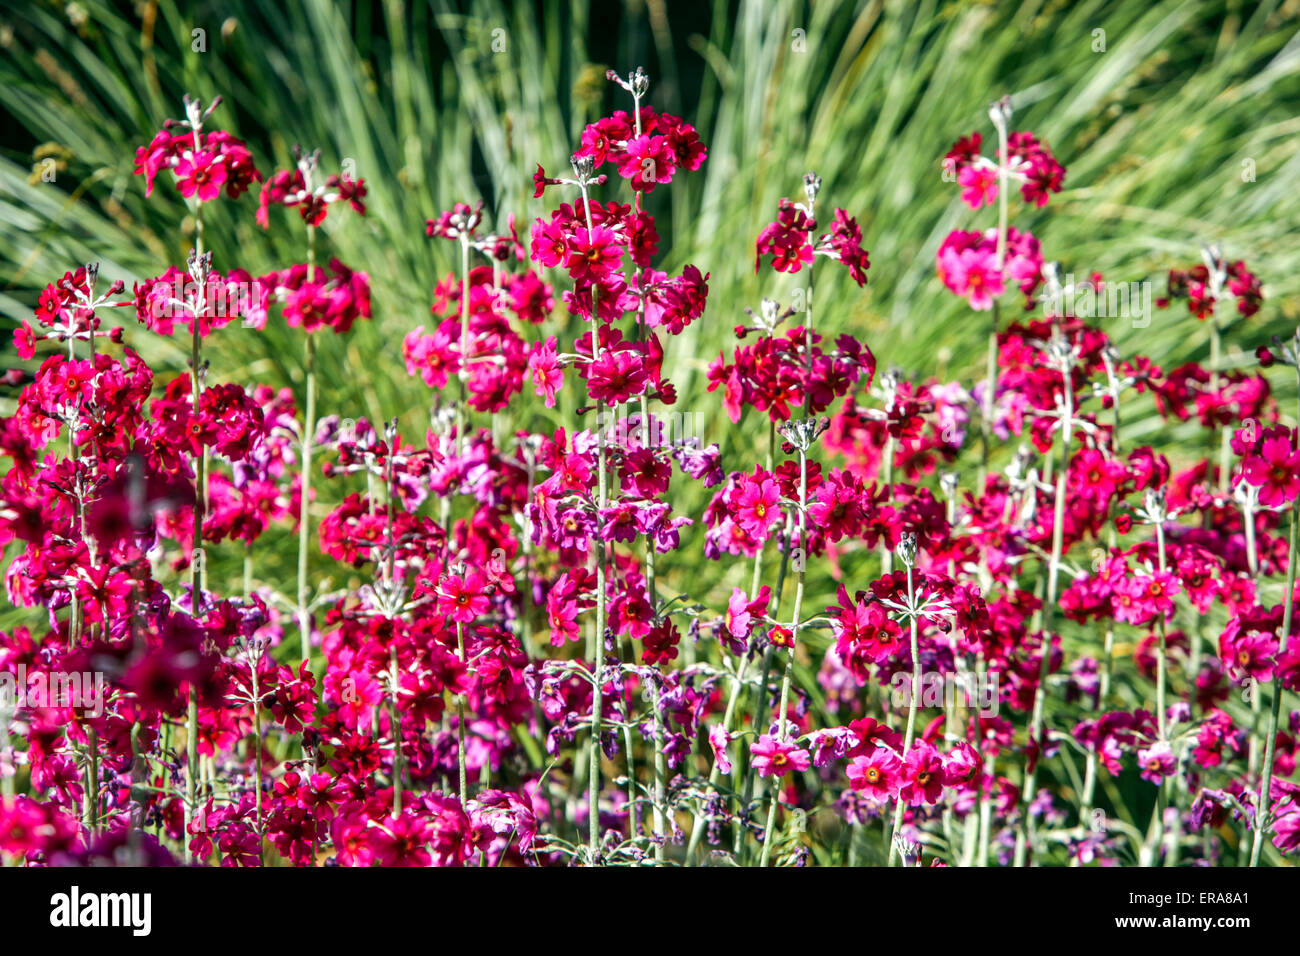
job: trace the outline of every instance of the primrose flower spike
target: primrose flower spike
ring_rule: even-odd
[[[784,177],[751,222],[732,205],[753,146],[722,122],[702,130],[661,101],[693,90],[625,63],[586,101],[596,112],[562,145],[513,123],[513,156],[474,155],[478,181],[438,183],[447,205],[422,210],[417,262],[378,241],[419,178],[379,179],[408,162],[332,136],[289,150],[259,127],[243,86],[238,114],[187,94],[178,117],[138,133],[135,174],[184,200],[155,249],[171,252],[127,285],[110,230],[84,259],[43,273],[14,332],[16,368],[2,371],[0,530],[10,622],[0,634],[0,863],[7,865],[385,866],[1010,865],[1287,865],[1300,849],[1300,646],[1294,638],[1300,507],[1300,331],[1270,338],[1289,275],[1272,246],[1234,248],[1251,230],[1225,230],[1161,263],[1163,332],[1137,335],[1151,315],[1106,311],[1152,267],[1118,246],[1073,242],[1065,217],[1106,198],[1106,163],[1079,157],[1086,183],[1027,121],[1060,92],[1040,85],[962,116],[915,116],[954,127],[916,169],[891,169],[919,204],[949,202],[929,278],[912,281],[900,218],[854,202],[873,175],[774,127],[772,142],[799,141],[808,155],[768,157]],[[1184,201],[1150,214],[1166,233],[1196,211]],[[731,150],[709,180],[713,129]],[[886,321],[904,308],[919,350]],[[504,27],[491,52],[519,51]],[[1121,122],[1096,142],[1123,147]],[[975,321],[983,349],[955,332]],[[246,143],[222,123],[248,122]]]

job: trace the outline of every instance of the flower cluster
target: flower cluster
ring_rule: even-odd
[[[1264,308],[1262,280],[1212,247],[1202,265],[1170,271],[1169,293],[1206,322],[1209,357],[1166,369],[1150,355],[1125,355],[1103,326],[1057,308],[1061,272],[1035,236],[1007,221],[1010,183],[1036,208],[1060,191],[1066,171],[1034,134],[1010,131],[1010,105],[993,104],[998,151],[985,159],[979,132],[960,140],[945,159],[967,207],[997,206],[997,226],[949,233],[935,256],[941,284],[991,321],[984,378],[933,376],[887,365],[807,296],[722,321],[701,267],[660,268],[661,237],[646,196],[700,168],[708,153],[691,124],[648,105],[649,79],[639,70],[609,78],[632,102],[587,126],[563,176],[537,168],[534,199],[553,200],[520,235],[514,216],[489,224],[481,202],[459,202],[425,222],[430,251],[458,262],[431,291],[430,320],[403,335],[404,366],[435,393],[427,420],[316,417],[316,330],[345,335],[371,314],[369,277],[328,254],[320,224],[339,201],[364,215],[366,184],[347,172],[321,179],[316,152],[266,180],[255,213],[236,204],[259,176],[248,151],[195,102],[138,154],[147,192],[164,169],[191,203],[196,248],[184,263],[127,288],[88,264],[51,281],[14,334],[19,356],[37,365],[0,424],[0,543],[9,548],[5,593],[29,618],[0,635],[0,858],[29,865],[440,866],[774,863],[851,860],[866,846],[891,865],[1275,863],[1300,848],[1300,709],[1300,645],[1294,577],[1300,477],[1297,431],[1276,402],[1272,368],[1300,369],[1300,337],[1259,346],[1259,369],[1223,368],[1219,305],[1230,296],[1244,318]],[[818,226],[821,180],[811,172],[755,239],[759,283],[840,263],[860,289],[870,264],[862,227],[842,208]],[[294,229],[304,255],[258,277],[202,246],[204,204],[224,197],[261,227]],[[303,335],[299,391],[269,386],[205,348],[213,337],[257,336],[274,314]],[[736,343],[707,366],[707,394],[756,441],[705,442],[678,372],[693,359],[680,335],[712,325],[733,329]],[[189,332],[188,369],[144,361],[179,326]],[[1126,427],[1137,395],[1181,437]],[[276,546],[298,538],[294,588]],[[1024,308],[1004,323],[1000,306],[1013,288]],[[116,308],[135,309],[131,327],[109,327]],[[803,826],[814,810],[843,825]]]
[[[992,205],[998,200],[1001,174],[1019,183],[1024,202],[1040,207],[1047,205],[1049,194],[1061,192],[1066,171],[1043,142],[1031,132],[1010,132],[1006,134],[1006,145],[998,148],[995,159],[981,155],[982,134],[977,130],[957,141],[943,159],[945,173],[954,176],[962,188],[961,200],[975,211],[985,204]]]
[[[166,169],[173,174],[175,186],[182,196],[200,203],[213,201],[223,193],[232,200],[238,198],[255,182],[262,182],[263,177],[254,164],[252,154],[241,140],[222,130],[203,131],[203,122],[221,101],[218,97],[204,111],[198,101],[186,96],[186,119],[178,121],[169,120],[148,145],[136,150],[135,173],[146,178],[146,195],[151,194],[157,176]]]
[[[839,208],[835,209],[830,231],[814,240],[817,224],[807,207],[783,198],[779,204],[777,219],[760,232],[756,245],[756,272],[760,270],[764,256],[771,256],[770,265],[778,272],[796,273],[813,261],[814,255],[822,255],[843,263],[850,273],[852,280],[860,287],[865,286],[870,263],[867,251],[863,246],[863,234],[855,219]]]

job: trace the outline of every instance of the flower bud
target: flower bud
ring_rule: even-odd
[[[804,175],[803,180],[804,193],[810,207],[814,204],[821,187],[822,179],[813,172],[810,172]]]
[[[909,568],[913,566],[915,562],[917,551],[917,538],[915,533],[911,532],[905,532],[902,536],[895,552],[901,562]]]

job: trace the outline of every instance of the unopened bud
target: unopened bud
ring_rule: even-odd
[[[915,562],[917,551],[917,538],[915,533],[911,532],[905,532],[902,536],[895,552],[898,557],[903,564],[908,567],[912,567]]]
[[[820,177],[813,172],[809,172],[803,176],[803,182],[804,192],[810,206],[815,203],[816,199],[821,187],[822,181]]]

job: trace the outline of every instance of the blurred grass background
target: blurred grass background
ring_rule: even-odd
[[[661,266],[671,271],[690,261],[712,274],[708,313],[669,348],[669,368],[685,410],[704,412],[728,468],[746,468],[765,440],[766,424],[753,418],[734,429],[703,386],[706,363],[734,342],[730,329],[766,294],[788,303],[799,279],[752,274],[753,237],[809,169],[823,176],[822,209],[842,206],[862,222],[871,256],[870,286],[859,292],[836,267],[818,267],[817,327],[865,337],[881,361],[914,376],[981,374],[987,320],[942,289],[934,274],[934,250],[949,229],[991,226],[991,211],[969,212],[941,176],[940,159],[957,136],[988,128],[987,103],[1007,93],[1017,109],[1012,128],[1037,131],[1069,169],[1064,192],[1043,211],[1012,203],[1013,224],[1034,231],[1065,272],[1103,271],[1109,281],[1155,280],[1159,292],[1168,266],[1198,261],[1200,240],[1216,241],[1263,277],[1268,301],[1261,316],[1226,330],[1227,360],[1242,362],[1267,335],[1292,329],[1300,313],[1300,189],[1300,77],[1299,0],[1264,2],[915,2],[817,3],[729,0],[674,5],[657,0],[572,4],[328,2],[118,3],[32,2],[1,14],[0,315],[13,322],[29,316],[40,288],[81,262],[100,260],[103,275],[134,281],[182,263],[193,234],[182,199],[168,184],[147,200],[132,157],[168,117],[180,116],[182,93],[225,98],[213,121],[247,140],[263,172],[289,165],[291,146],[321,147],[326,170],[349,158],[370,189],[368,217],[330,217],[325,250],[371,275],[376,317],[344,337],[322,335],[320,414],[400,418],[405,435],[422,436],[432,396],[401,364],[401,336],[429,318],[430,289],[453,268],[453,244],[426,241],[422,221],[457,201],[483,199],[497,227],[514,211],[523,228],[555,198],[532,200],[532,169],[563,170],[585,123],[628,102],[602,74],[643,65],[654,79],[648,101],[697,125],[710,153],[705,166],[649,198],[663,237]],[[280,213],[267,233],[255,226],[253,196],[213,204],[206,237],[218,270],[241,266],[256,274],[303,258],[300,223]],[[273,325],[260,335],[231,326],[209,344],[214,379],[302,387],[300,334]],[[1141,350],[1168,367],[1207,354],[1206,329],[1177,307],[1138,329],[1127,318],[1104,321],[1126,355]],[[748,575],[738,563],[702,561],[696,536],[660,572],[668,590],[690,583],[696,598],[717,598]],[[1197,440],[1192,425],[1165,436],[1148,403],[1125,409],[1126,441]],[[550,428],[573,419],[573,394],[551,414],[527,397],[496,427]],[[150,359],[179,373],[186,359],[180,345],[135,334],[128,339]],[[258,549],[260,576],[274,580],[293,544]],[[55,182],[40,182],[36,160],[51,154],[60,164]],[[559,313],[546,329],[571,338],[579,331]],[[702,499],[688,489],[674,503],[685,511]],[[820,600],[834,591],[828,578],[814,583]]]

